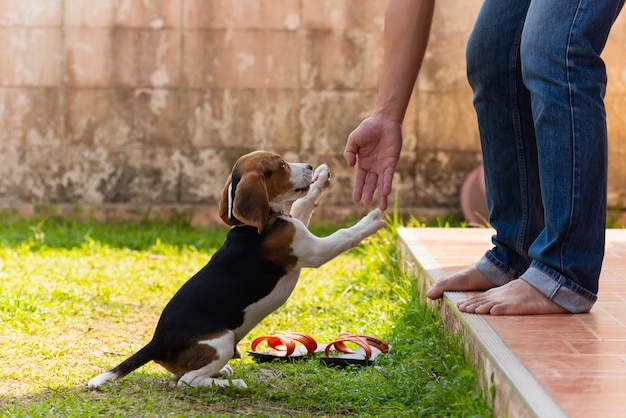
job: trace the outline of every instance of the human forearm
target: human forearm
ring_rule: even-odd
[[[402,144],[402,122],[425,54],[434,8],[435,0],[389,0],[385,18],[384,57],[377,97],[371,117],[365,119],[349,136],[344,152],[344,157],[350,166],[357,165],[353,198],[355,202],[361,201],[366,207],[372,203],[374,194],[378,189],[379,207],[384,211],[387,207],[387,199],[391,191],[394,172],[400,156]]]
[[[374,116],[383,115],[396,121],[402,123],[413,89],[418,74],[426,51],[435,3],[435,0],[390,0],[387,9],[385,17],[384,50],[384,61],[379,84],[379,89],[373,112]]]

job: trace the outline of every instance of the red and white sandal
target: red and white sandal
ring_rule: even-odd
[[[346,367],[350,365],[367,366],[374,364],[375,359],[382,353],[388,353],[389,349],[389,345],[381,339],[369,335],[342,333],[336,340],[326,346],[324,353],[324,357],[320,358],[322,363],[329,366]],[[332,348],[342,354],[330,356],[330,352]],[[352,343],[359,347],[355,349],[352,349],[345,343]]]
[[[254,339],[251,344],[251,350],[247,352],[258,362],[266,362],[278,359],[281,360],[290,360],[303,358],[310,354],[323,351],[326,347],[317,343],[314,338],[306,334],[298,332],[278,332],[272,335],[266,335],[260,336]],[[256,351],[258,344],[265,341],[274,351],[264,352]],[[297,341],[302,345],[296,345]]]

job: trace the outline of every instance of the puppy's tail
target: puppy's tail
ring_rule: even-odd
[[[121,378],[152,360],[154,359],[154,347],[151,342],[130,357],[114,368],[91,379],[88,383],[88,387],[91,389],[95,389],[107,382],[112,382]]]

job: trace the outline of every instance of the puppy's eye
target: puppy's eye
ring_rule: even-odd
[[[280,168],[282,169],[286,168],[286,164],[284,160],[280,160]]]

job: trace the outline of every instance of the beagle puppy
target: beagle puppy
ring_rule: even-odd
[[[306,227],[321,195],[329,185],[330,173],[326,165],[321,165],[314,173],[311,164],[288,163],[279,155],[269,152],[257,151],[241,156],[235,164],[222,192],[219,208],[220,216],[225,223],[232,226],[223,245],[203,268],[183,285],[164,308],[151,341],[140,350],[112,369],[91,379],[87,387],[94,389],[108,382],[115,381],[152,360],[162,366],[178,379],[178,386],[247,386],[241,379],[229,379],[233,372],[227,363],[232,358],[240,357],[236,344],[264,318],[285,303],[295,287],[302,267],[318,267],[359,243],[383,227],[382,212],[378,209],[372,211],[352,227],[339,230],[327,237],[316,237]],[[283,203],[294,201],[290,216],[282,213]]]

